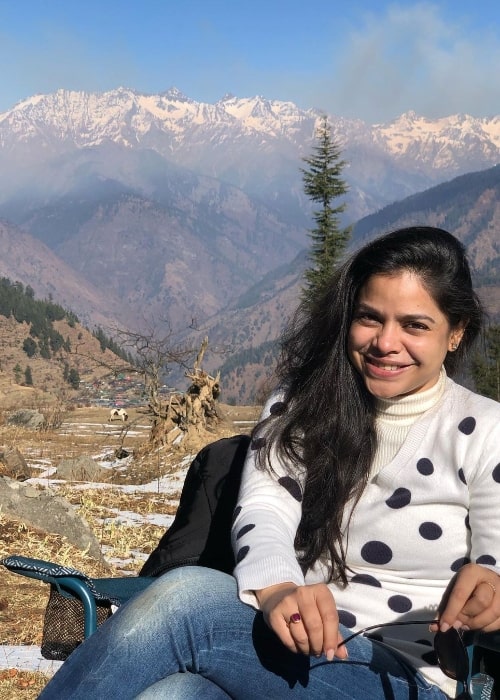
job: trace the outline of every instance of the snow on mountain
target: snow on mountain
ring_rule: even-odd
[[[410,111],[404,114],[389,124],[373,126],[373,133],[376,141],[398,159],[407,156],[416,157],[425,165],[446,170],[454,167],[461,154],[468,154],[479,160],[483,159],[493,165],[498,162],[500,143],[500,117],[487,118],[477,118],[460,114],[431,120]]]
[[[154,127],[178,137],[194,126],[213,126],[237,128],[244,133],[259,133],[276,137],[286,134],[289,139],[298,125],[306,119],[314,125],[314,117],[312,113],[301,112],[293,103],[266,100],[260,97],[240,99],[226,98],[214,104],[200,103],[191,100],[175,89],[159,95],[144,95],[125,88],[102,93],[91,93],[60,90],[52,94],[35,96],[19,103],[11,110],[0,115],[0,146],[5,147],[13,137],[26,140],[43,135],[44,129],[51,129],[60,140],[70,139],[80,147],[97,145],[107,138],[134,148]]]
[[[91,93],[60,90],[51,94],[34,96],[17,104],[10,110],[0,115],[0,149],[10,149],[17,143],[39,139],[71,143],[79,148],[97,146],[107,139],[134,149],[139,146],[153,147],[166,155],[165,144],[159,137],[167,135],[171,155],[198,131],[209,134],[212,142],[216,133],[226,141],[260,137],[261,147],[270,140],[278,144],[281,140],[304,150],[313,136],[319,113],[313,109],[301,111],[294,103],[266,99],[260,96],[241,98],[228,95],[214,104],[196,102],[174,88],[162,94],[146,95],[124,87],[107,92]],[[361,121],[331,117],[334,134],[348,151],[351,144],[377,147],[397,160],[407,156],[420,161],[422,165],[447,169],[453,166],[453,154],[463,151],[478,153],[485,161],[485,166],[495,164],[500,146],[500,117],[478,118],[460,114],[431,120],[410,111],[389,123],[369,125]]]

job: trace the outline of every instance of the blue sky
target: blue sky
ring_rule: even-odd
[[[500,114],[500,0],[445,0],[425,2],[370,0],[103,0],[0,0],[0,113],[32,94],[51,92],[59,88],[102,92],[122,85],[147,93],[160,93],[174,86],[196,101],[215,102],[229,92],[239,97],[262,95],[268,99],[291,100],[303,108],[316,107],[336,116],[356,117],[372,123],[390,120],[409,109],[431,118],[460,112],[485,117]]]

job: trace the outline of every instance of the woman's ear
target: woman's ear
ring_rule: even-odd
[[[454,328],[450,334],[448,349],[449,352],[453,352],[457,350],[463,337],[467,323],[460,323],[456,328]]]

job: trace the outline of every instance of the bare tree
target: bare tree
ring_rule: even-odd
[[[208,345],[208,337],[204,338],[191,367],[190,360],[195,354],[195,349],[184,343],[177,343],[170,328],[161,331],[156,327],[152,327],[146,331],[139,332],[124,330],[117,331],[117,335],[123,346],[130,348],[135,359],[137,369],[142,373],[147,400],[147,412],[151,420],[150,442],[154,445],[171,444],[181,433],[189,430],[193,427],[204,427],[219,421],[216,403],[220,390],[220,375],[213,377],[200,367]],[[186,391],[173,391],[168,393],[161,390],[173,366],[184,369],[184,375],[191,383]]]
[[[166,423],[172,417],[172,396],[166,397],[164,393],[160,391],[173,366],[187,368],[189,359],[195,353],[191,347],[176,342],[172,331],[169,327],[161,329],[153,324],[145,330],[135,331],[121,329],[116,331],[116,336],[123,347],[128,348],[133,356],[136,370],[142,374],[147,400],[147,413],[151,416],[152,424],[150,439],[153,443],[165,441],[159,436],[164,436],[167,429]]]

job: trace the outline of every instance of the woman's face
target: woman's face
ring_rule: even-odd
[[[361,375],[369,392],[379,398],[392,398],[424,391],[436,383],[446,354],[459,344],[463,334],[463,328],[451,329],[448,320],[423,286],[418,275],[405,271],[392,275],[372,275],[361,289],[357,302],[349,334],[348,351],[351,362]]]

